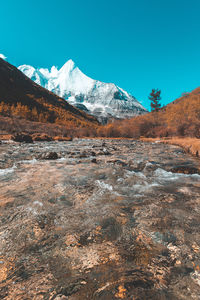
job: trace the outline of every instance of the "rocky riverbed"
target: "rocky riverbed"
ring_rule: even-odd
[[[99,299],[103,300],[118,299],[156,299],[160,300],[171,299],[200,299],[200,162],[188,155],[179,147],[155,143],[148,143],[130,140],[96,140],[76,140],[69,142],[37,142],[33,144],[21,144],[13,142],[3,142],[0,147],[0,298],[12,300],[31,299],[72,300]]]

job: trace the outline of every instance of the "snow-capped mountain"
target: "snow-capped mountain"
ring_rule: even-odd
[[[36,69],[32,66],[26,65],[19,66],[19,70],[38,84],[65,99],[71,104],[95,116],[99,119],[107,119],[111,117],[118,118],[127,118],[147,112],[147,110],[131,95],[119,87],[112,83],[104,83],[100,81],[92,79],[82,73],[72,60],[68,60],[59,71],[54,65],[50,70],[43,68]]]

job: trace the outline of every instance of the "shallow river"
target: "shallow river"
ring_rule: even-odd
[[[30,144],[4,143],[0,145],[0,299],[45,299],[68,300],[100,299],[104,300],[117,299],[200,299],[200,189],[199,160],[191,157],[178,147],[155,143],[147,143],[130,140],[75,140],[71,142],[41,142]],[[60,158],[54,160],[41,159],[41,153],[56,152]],[[178,173],[183,171],[191,174]]]

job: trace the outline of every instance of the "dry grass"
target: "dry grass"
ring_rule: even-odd
[[[35,122],[15,117],[9,118],[11,117],[4,117],[0,115],[0,140],[3,139],[10,139],[12,134],[20,133],[31,134],[29,135],[38,134],[44,134],[48,135],[52,137],[59,136],[71,136],[75,135],[76,131],[79,131],[80,129],[74,126],[70,127],[65,126],[56,124],[49,123]]]
[[[11,140],[12,136],[11,134],[0,134],[0,140]]]
[[[189,153],[198,157],[200,157],[200,139],[194,138],[188,138],[190,137],[184,138],[178,138],[174,137],[174,138],[167,140],[165,140],[165,143],[167,143],[180,146],[183,148]]]
[[[200,139],[187,137],[185,138],[174,137],[170,138],[161,138],[163,139],[155,138],[142,138],[140,139],[144,141],[155,142],[160,142],[168,144],[175,145],[182,147],[185,151],[197,157],[200,157]]]

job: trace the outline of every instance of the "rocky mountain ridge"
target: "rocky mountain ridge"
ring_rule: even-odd
[[[112,118],[123,119],[146,113],[147,111],[138,101],[137,99],[113,83],[106,83],[92,79],[82,73],[72,60],[70,60],[65,63],[61,69],[57,69],[54,65],[50,70],[43,68],[38,68],[38,69],[28,65],[22,65],[18,68],[27,76],[38,84],[67,100],[67,102],[88,113],[95,116],[101,120]]]

